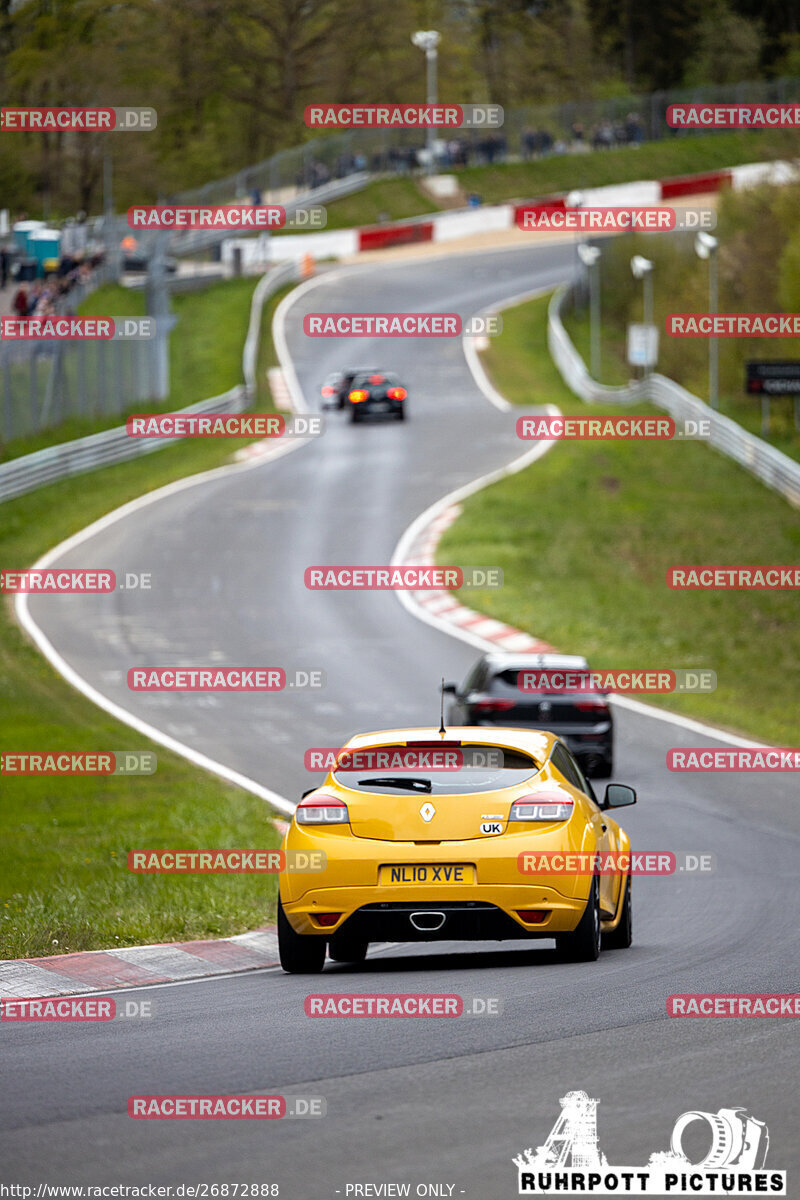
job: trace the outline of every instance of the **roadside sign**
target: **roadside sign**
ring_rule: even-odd
[[[746,366],[746,393],[751,394],[773,396],[783,395],[787,396],[800,395],[800,361],[747,361]]]
[[[627,329],[627,363],[632,366],[651,367],[656,365],[658,358],[659,332],[658,327],[654,325],[631,323]]]

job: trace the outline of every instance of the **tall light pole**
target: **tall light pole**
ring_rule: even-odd
[[[591,350],[590,359],[591,373],[594,380],[599,380],[601,369],[601,334],[599,265],[601,254],[600,248],[584,243],[579,243],[577,251],[581,262],[586,266],[589,280],[590,312],[590,342]]]
[[[437,48],[440,41],[440,33],[434,30],[418,31],[413,34],[411,39],[413,44],[425,52],[427,69],[427,104],[436,104],[438,99],[437,78]],[[428,161],[426,165],[426,174],[432,174],[434,170],[434,146],[436,138],[436,129],[430,125],[427,129],[426,142]]]
[[[718,311],[718,272],[717,259],[718,239],[705,232],[698,232],[693,246],[698,257],[709,261],[709,312],[716,315]],[[713,335],[709,340],[709,403],[711,408],[716,410],[719,406],[718,387],[718,339]]]
[[[654,307],[653,292],[653,280],[652,276],[654,263],[640,255],[634,255],[630,262],[631,270],[634,277],[643,280],[643,315],[644,323],[648,330],[647,336],[649,337],[649,330],[653,325],[653,311]],[[653,366],[649,361],[645,367],[645,375],[649,375]]]

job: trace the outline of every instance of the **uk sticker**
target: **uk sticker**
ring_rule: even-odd
[[[485,835],[496,835],[502,833],[503,829],[502,820],[488,820],[484,819],[481,823],[480,828],[481,833]]]

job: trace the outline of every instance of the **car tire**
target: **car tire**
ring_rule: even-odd
[[[602,939],[603,949],[619,949],[631,947],[632,941],[632,909],[631,876],[628,875],[626,881],[626,891],[621,918],[616,928],[608,934],[604,934]]]
[[[311,935],[300,935],[295,932],[285,914],[279,898],[278,902],[277,925],[280,964],[284,971],[291,974],[316,974],[321,972],[325,961],[326,943],[324,938]]]
[[[404,408],[400,407],[397,411],[397,416],[398,420],[403,421],[406,419],[406,413]]]
[[[598,879],[595,875],[592,880],[589,898],[579,923],[574,932],[556,935],[556,944],[559,955],[566,961],[575,962],[589,962],[598,960],[601,947],[601,936]]]
[[[331,960],[338,963],[360,963],[364,961],[367,954],[369,943],[354,938],[334,936],[330,941],[328,947],[328,954]]]
[[[351,417],[350,419],[353,424],[360,422],[361,415],[357,408],[354,407],[351,411]]]

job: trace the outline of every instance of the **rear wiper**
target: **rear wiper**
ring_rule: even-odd
[[[430,793],[432,789],[432,782],[427,778],[404,776],[388,777],[378,777],[366,780],[360,780],[357,786],[366,787],[378,786],[399,787],[408,790]]]

